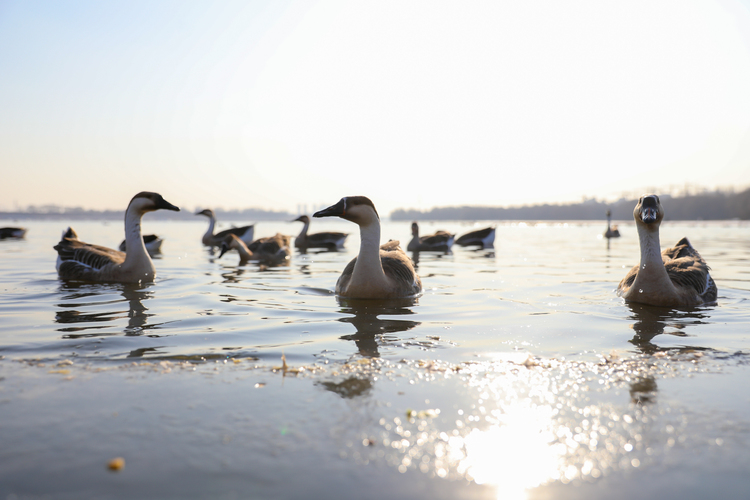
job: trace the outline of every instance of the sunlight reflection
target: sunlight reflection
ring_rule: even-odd
[[[497,498],[508,499],[526,499],[526,490],[536,487],[559,478],[566,450],[565,445],[555,444],[556,438],[552,430],[553,422],[553,410],[550,406],[532,407],[522,403],[510,408],[499,418],[499,423],[486,430],[473,429],[464,439],[466,457],[459,463],[458,472],[473,480],[478,484],[489,484],[497,487]]]

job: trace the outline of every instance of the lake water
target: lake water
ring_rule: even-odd
[[[0,498],[593,498],[741,498],[750,490],[750,368],[750,225],[746,222],[664,222],[660,238],[666,246],[687,235],[709,264],[719,289],[718,304],[684,311],[625,304],[614,292],[618,283],[640,255],[634,223],[620,223],[621,239],[603,240],[604,223],[498,223],[494,249],[475,251],[457,247],[448,255],[423,253],[417,257],[425,293],[413,302],[341,301],[332,292],[336,279],[359,246],[357,226],[341,220],[313,221],[312,231],[339,230],[351,233],[344,252],[294,254],[286,267],[239,266],[236,252],[217,258],[199,243],[207,223],[151,221],[146,215],[143,231],[164,237],[162,252],[155,260],[158,277],[151,285],[69,284],[56,278],[54,246],[66,224],[31,220],[25,241],[0,241]],[[115,248],[123,238],[122,224],[89,221],[73,225],[82,240]],[[259,222],[255,235],[298,234],[300,223]],[[423,235],[438,229],[461,233],[490,223],[421,223]],[[409,241],[410,223],[383,222],[382,238]],[[107,469],[116,456],[125,459],[121,470]]]

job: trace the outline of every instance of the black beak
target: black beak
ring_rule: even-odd
[[[656,221],[658,217],[658,204],[654,196],[647,196],[643,198],[641,212],[641,217],[643,222],[647,224],[651,223]]]
[[[344,215],[346,210],[346,205],[345,198],[342,198],[338,203],[327,208],[319,211],[313,214],[313,217],[317,218],[324,217],[329,217],[336,216],[340,217]]]
[[[174,211],[180,211],[180,209],[176,206],[172,204],[167,201],[162,197],[161,196],[156,205],[157,210],[158,209],[164,209]]]
[[[224,254],[230,250],[230,248],[226,243],[222,242],[221,249],[221,251],[218,257],[219,258],[221,258]]]

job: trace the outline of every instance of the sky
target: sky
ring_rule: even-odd
[[[295,212],[330,205],[347,195],[370,196],[382,215],[395,209],[463,205],[506,206],[616,199],[649,191],[664,192],[690,186],[743,189],[750,185],[750,0],[516,1],[252,1],[129,0],[85,1],[0,0],[0,173],[4,185],[0,211],[50,204],[95,209],[124,209],[131,197],[141,190],[158,191],[169,201],[182,207],[257,208]]]

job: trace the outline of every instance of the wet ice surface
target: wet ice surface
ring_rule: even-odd
[[[143,287],[62,284],[54,278],[54,260],[42,237],[4,248],[0,376],[0,442],[0,496],[215,498],[633,498],[674,498],[739,497],[750,485],[744,476],[749,467],[750,399],[746,394],[748,297],[746,226],[736,225],[679,225],[665,242],[688,234],[712,267],[720,292],[720,304],[688,312],[625,305],[611,292],[637,256],[635,236],[605,246],[595,225],[505,226],[492,253],[457,250],[449,256],[419,255],[419,267],[426,293],[413,303],[364,304],[337,300],[328,292],[344,264],[356,253],[356,243],[345,253],[295,255],[288,268],[267,269],[214,260],[190,239],[202,226],[163,225],[166,239],[156,284]],[[385,226],[404,242],[408,224]],[[122,456],[125,466],[116,473],[107,469],[108,462]],[[118,231],[90,222],[85,232]],[[41,226],[36,232],[46,232],[59,236],[56,226]]]

